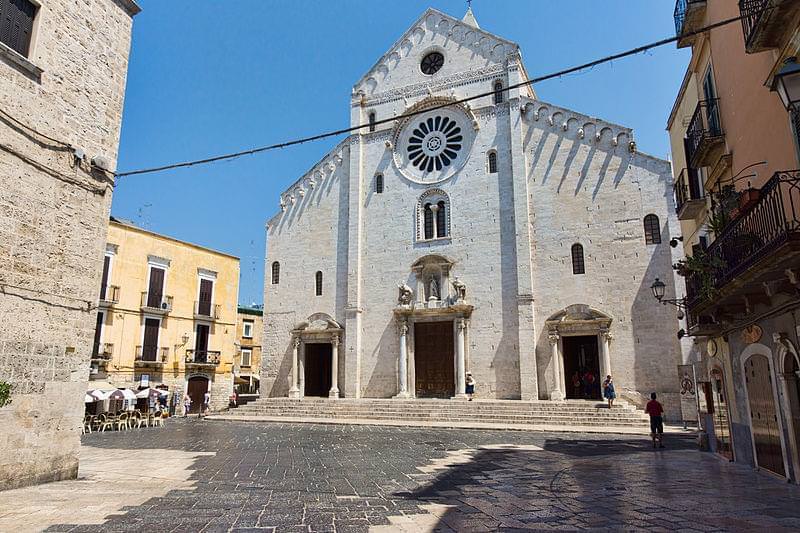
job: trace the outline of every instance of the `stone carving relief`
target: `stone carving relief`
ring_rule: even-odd
[[[405,282],[401,281],[398,285],[398,304],[403,306],[412,304],[413,299],[413,291]]]
[[[454,289],[456,301],[460,303],[464,302],[466,295],[466,285],[456,276],[451,283]]]

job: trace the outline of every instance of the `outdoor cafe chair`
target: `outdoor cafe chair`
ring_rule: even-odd
[[[160,427],[164,427],[162,412],[158,411],[153,415],[152,424],[154,427],[157,425]]]
[[[143,416],[141,412],[136,410],[129,416],[129,425],[132,429],[135,425],[136,428],[141,428],[143,421]],[[146,417],[144,417],[144,421],[146,421]]]
[[[120,414],[116,421],[116,429],[119,430],[123,428],[127,430],[130,426],[129,425],[129,413],[125,412]]]
[[[101,414],[98,418],[98,422],[97,426],[99,431],[104,432],[108,428],[114,429],[114,420],[112,415]]]
[[[93,416],[87,414],[84,418],[83,423],[82,430],[82,434],[90,433],[92,432]]]

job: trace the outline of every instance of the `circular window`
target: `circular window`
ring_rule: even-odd
[[[420,67],[422,72],[427,75],[432,75],[441,69],[444,63],[444,56],[439,52],[431,52],[423,57]]]
[[[463,137],[461,128],[455,121],[445,116],[438,115],[419,122],[413,130],[408,142],[407,150],[409,159],[412,165],[425,172],[440,171],[451,164],[457,157],[462,148]]]

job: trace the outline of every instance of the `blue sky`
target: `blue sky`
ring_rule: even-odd
[[[138,0],[144,10],[135,18],[118,168],[123,171],[231,152],[349,126],[349,95],[353,85],[428,6],[460,18],[467,9],[464,0],[334,0]],[[278,195],[342,138],[333,139],[211,165],[119,179],[111,213],[158,232],[240,256],[241,260],[240,303],[261,302],[265,248],[265,222],[278,210]],[[473,10],[481,28],[520,44],[529,75],[537,76],[673,35],[673,2],[666,0],[561,0],[473,0]],[[640,150],[667,159],[669,148],[665,124],[690,54],[671,46],[534,86],[541,99],[633,128]]]

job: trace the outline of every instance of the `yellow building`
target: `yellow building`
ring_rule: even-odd
[[[205,391],[211,391],[211,410],[226,408],[233,387],[233,368],[236,352],[238,287],[240,267],[237,257],[148,231],[112,217],[109,225],[90,379],[132,389],[164,384],[180,398],[186,390],[192,398],[192,409],[195,413],[200,407]]]
[[[239,306],[237,320],[237,338],[239,345],[238,353],[234,366],[234,382],[240,394],[257,394],[259,390],[262,344],[263,322],[263,306]]]

